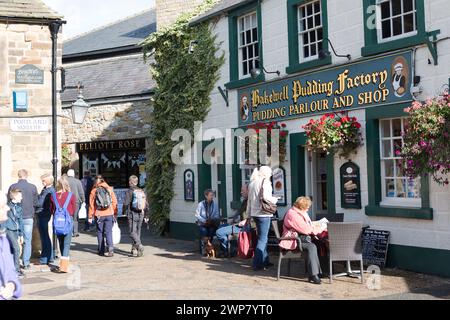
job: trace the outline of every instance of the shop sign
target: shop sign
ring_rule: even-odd
[[[76,145],[76,151],[80,153],[91,152],[119,151],[128,150],[144,150],[146,146],[144,137],[137,139],[133,139],[110,141],[97,141],[78,143]]]
[[[296,118],[314,116],[318,114],[338,112],[354,109],[412,101],[410,90],[412,82],[412,52],[408,51],[362,61],[358,61],[344,65],[253,86],[238,90],[239,125],[244,126],[259,122],[280,121]]]
[[[49,123],[49,119],[45,118],[14,118],[10,120],[10,127],[11,131],[16,132],[48,132],[50,129]]]
[[[361,209],[361,196],[360,175],[360,171],[358,165],[350,161],[341,166],[340,170],[341,190],[341,207],[351,209]]]
[[[27,64],[20,68],[15,71],[15,83],[18,84],[43,84],[44,82],[44,71],[35,66],[30,64]]]
[[[281,167],[280,167],[273,170],[272,182],[273,186],[273,196],[278,197],[279,197],[279,200],[277,204],[279,206],[285,206],[287,205],[286,194],[286,184],[285,169]]]

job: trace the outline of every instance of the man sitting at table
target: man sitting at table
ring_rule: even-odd
[[[248,187],[247,183],[241,187],[241,206],[238,211],[236,215],[232,218],[233,220],[231,225],[226,225],[222,226],[216,231],[216,235],[220,242],[221,246],[220,245],[221,250],[220,255],[222,257],[228,257],[228,237],[233,234],[239,234],[240,231],[245,230],[249,230],[253,227],[251,221],[251,217],[247,213]]]
[[[322,274],[322,271],[318,254],[319,242],[313,240],[323,238],[327,236],[326,226],[315,222],[312,222],[308,214],[308,211],[312,203],[309,197],[298,197],[292,208],[288,210],[284,218],[283,229],[283,233],[282,237],[300,237],[302,241],[302,249],[307,251],[307,271],[309,275],[309,281],[315,284],[320,284],[321,282],[320,278]],[[282,240],[279,244],[281,248],[288,250],[293,250],[297,249],[297,240]]]

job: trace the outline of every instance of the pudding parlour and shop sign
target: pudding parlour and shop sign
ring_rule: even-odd
[[[239,125],[243,126],[258,122],[287,120],[291,118],[308,117],[323,113],[341,112],[346,110],[381,105],[401,103],[413,100],[410,91],[412,79],[412,52],[408,51],[348,64],[293,77],[287,78],[242,89],[238,91],[239,115]]]

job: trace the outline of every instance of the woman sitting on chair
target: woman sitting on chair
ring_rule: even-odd
[[[307,271],[309,275],[309,281],[315,284],[320,284],[321,282],[320,277],[322,272],[318,255],[318,248],[316,242],[313,243],[311,237],[320,238],[326,234],[326,228],[312,222],[308,214],[308,211],[311,206],[311,201],[309,197],[298,197],[292,208],[288,210],[284,218],[283,229],[283,233],[282,237],[297,237],[302,235],[302,249],[307,251]],[[287,250],[293,250],[297,249],[297,241],[293,240],[282,240],[280,243],[280,247]]]

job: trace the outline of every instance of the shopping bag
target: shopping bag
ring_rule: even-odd
[[[256,241],[257,241],[255,232],[253,231],[240,231],[238,237],[238,253],[237,253],[239,257],[245,259],[249,259],[253,258],[256,245]]]
[[[114,219],[112,232],[113,240],[113,244],[116,245],[120,243],[121,239],[121,231],[119,227],[118,223],[116,219]]]
[[[87,218],[87,214],[86,205],[85,203],[82,203],[80,209],[78,213],[78,219],[85,219]]]

